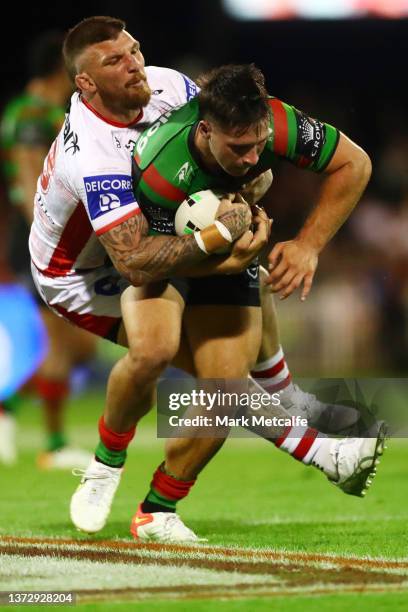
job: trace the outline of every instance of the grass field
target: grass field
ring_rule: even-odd
[[[68,513],[69,500],[78,480],[66,472],[41,473],[35,468],[35,457],[42,440],[38,407],[27,402],[19,413],[19,464],[12,468],[1,468],[0,590],[76,591],[78,606],[87,610],[136,608],[140,610],[204,610],[316,610],[336,612],[352,606],[359,610],[406,610],[408,606],[408,551],[406,538],[408,486],[406,475],[408,447],[405,441],[390,440],[372,489],[365,500],[345,496],[316,471],[299,464],[261,440],[230,440],[203,473],[191,494],[178,508],[183,520],[209,542],[199,547],[147,545],[138,547],[130,538],[129,523],[136,506],[146,493],[153,471],[161,460],[163,441],[156,440],[154,414],[141,425],[130,451],[127,466],[107,527],[93,539],[80,534],[70,525]],[[89,393],[74,400],[68,413],[72,441],[92,449],[96,440],[96,422],[103,405],[103,396]]]

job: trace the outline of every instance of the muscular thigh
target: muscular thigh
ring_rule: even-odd
[[[180,342],[181,324],[184,307],[184,300],[175,288],[165,282],[149,284],[143,287],[137,287],[129,286],[123,293],[121,298],[122,323],[119,329],[118,343],[136,350],[143,345],[143,351],[149,350],[153,353],[176,353]]]
[[[252,306],[218,305],[205,305],[201,306],[187,306],[185,311],[184,320],[185,331],[192,351],[197,376],[204,378],[237,378],[246,376],[256,362],[261,340],[262,317],[260,307]]]

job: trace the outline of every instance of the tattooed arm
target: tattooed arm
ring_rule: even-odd
[[[179,236],[148,236],[148,224],[143,214],[139,213],[111,230],[101,235],[100,239],[114,265],[121,275],[128,279],[131,284],[137,286],[174,276],[183,276],[183,269],[188,265],[197,264],[209,256],[200,249],[193,235]],[[230,230],[233,241],[242,234],[249,226],[251,218],[247,205],[230,203],[223,214],[217,218]]]

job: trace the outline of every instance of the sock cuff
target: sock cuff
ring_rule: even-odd
[[[272,356],[267,359],[256,364],[252,371],[255,372],[260,372],[264,370],[268,370],[272,368],[277,365],[280,361],[284,360],[284,354],[283,350],[280,345],[278,351]]]
[[[36,376],[35,381],[35,387],[38,394],[41,398],[47,401],[53,401],[64,400],[69,393],[69,383],[68,379],[62,380],[51,379],[41,376]]]
[[[292,381],[292,377],[290,373],[285,377],[285,378],[274,384],[265,384],[264,387],[270,394],[277,392],[282,391],[288,387]]]
[[[308,427],[287,427],[279,439],[275,440],[274,443],[277,447],[287,452],[296,459],[305,463],[309,463],[310,459],[309,454],[314,446],[314,450],[311,456],[313,456],[315,451],[320,444],[320,439],[318,445],[315,445],[316,440],[321,437],[316,429]]]
[[[100,438],[105,447],[110,450],[117,451],[121,451],[126,450],[129,444],[133,438],[135,434],[136,430],[135,426],[126,432],[120,433],[115,432],[107,427],[104,420],[104,416],[102,415],[99,420],[98,426]]]
[[[188,481],[178,479],[163,472],[160,465],[155,472],[150,486],[161,495],[171,500],[179,500],[187,496],[191,487],[196,483],[196,479]]]

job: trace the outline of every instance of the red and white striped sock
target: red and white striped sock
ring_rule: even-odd
[[[281,437],[273,441],[276,447],[286,452],[296,459],[307,465],[311,463],[322,445],[326,445],[329,440],[325,435],[312,428],[297,426],[287,428]]]
[[[291,383],[292,378],[283,353],[282,347],[280,347],[276,354],[264,361],[258,362],[251,372],[251,376],[269,393],[272,394],[287,388]]]

